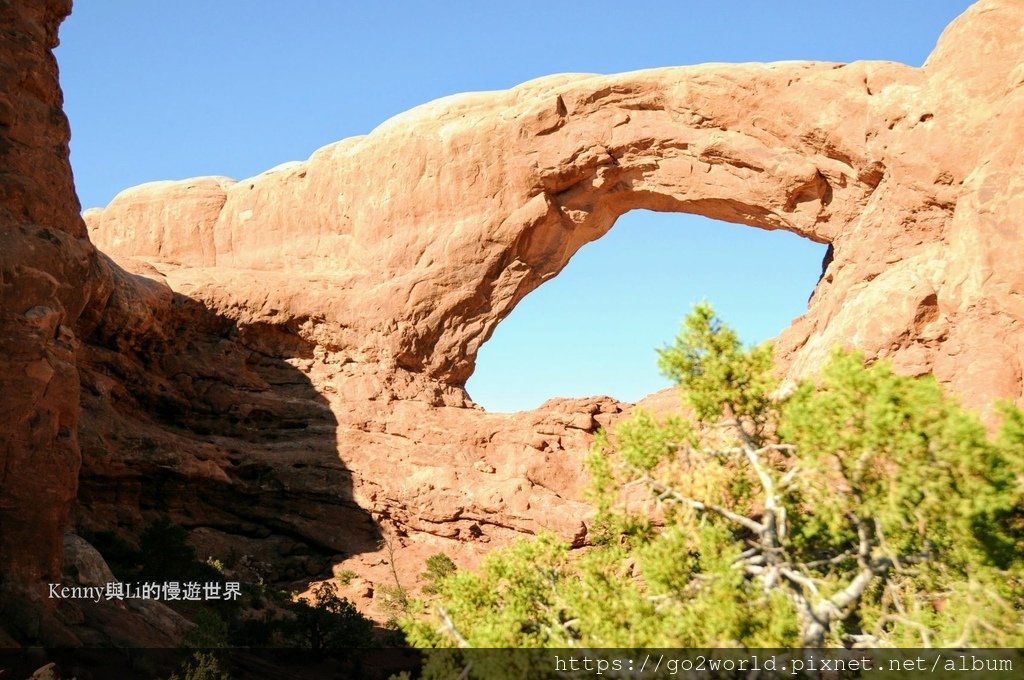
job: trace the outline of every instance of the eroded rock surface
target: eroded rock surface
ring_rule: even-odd
[[[695,213],[765,229],[784,229],[832,246],[832,257],[804,315],[779,337],[783,367],[793,379],[813,373],[834,345],[854,345],[910,374],[932,371],[972,406],[985,409],[995,396],[1022,400],[1022,173],[1024,117],[1024,5],[1008,0],[982,0],[949,27],[923,69],[883,62],[716,65],[661,69],[610,76],[561,74],[505,91],[462,95],[430,103],[388,121],[371,134],[326,146],[309,158],[238,182],[218,176],[149,184],[124,191],[108,207],[85,212],[90,239],[117,264],[92,250],[78,219],[66,159],[66,125],[49,114],[60,104],[50,48],[64,5],[40,2],[47,29],[3,50],[4,64],[27,51],[43,85],[5,85],[0,114],[44,129],[50,139],[0,126],[5,144],[4,244],[4,379],[4,467],[2,547],[23,539],[29,521],[41,527],[32,554],[5,568],[26,583],[59,570],[62,527],[74,495],[80,442],[82,467],[74,524],[83,533],[114,529],[132,538],[152,518],[166,513],[188,528],[202,555],[242,554],[247,570],[280,581],[300,581],[344,568],[358,573],[348,593],[373,612],[374,587],[389,583],[392,558],[409,587],[432,552],[447,552],[464,565],[517,536],[550,529],[577,543],[586,541],[582,459],[596,429],[611,423],[628,407],[608,399],[557,400],[529,413],[491,414],[474,407],[463,389],[481,345],[521,298],[560,271],[579,247],[605,234],[620,214],[638,208]],[[27,480],[28,457],[42,454],[51,473]],[[47,507],[30,509],[24,499],[47,489]],[[24,154],[65,149],[36,167]],[[772,273],[768,262],[763,271],[744,273],[752,285]],[[3,9],[19,22],[28,10]]]
[[[80,216],[68,162],[69,127],[61,109],[62,98],[57,82],[57,66],[50,50],[56,45],[58,25],[70,8],[70,2],[28,3],[0,2],[0,167],[0,619],[15,636],[60,636],[60,626],[53,619],[53,605],[45,600],[45,582],[60,579],[62,535],[76,491],[80,457],[77,443],[79,416],[74,327],[93,297],[100,294],[105,283],[95,267],[97,259]]]

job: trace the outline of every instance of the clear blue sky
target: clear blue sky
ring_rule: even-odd
[[[920,66],[946,24],[970,4],[967,0],[825,2],[821,0],[615,2],[611,1],[515,2],[394,0],[389,2],[234,0],[79,0],[63,27],[57,52],[72,131],[72,162],[82,207],[104,205],[121,189],[147,181],[214,174],[245,178],[288,160],[305,159],[315,149],[344,137],[366,133],[391,116],[429,100],[463,91],[503,89],[542,75],[563,72],[612,73],[650,67],[713,62],[886,59]],[[803,311],[819,272],[824,248],[786,233],[769,233],[684,215],[637,212],[623,216],[606,237],[582,249],[562,274],[527,297],[481,350],[477,370],[468,386],[471,396],[490,410],[530,409],[549,397],[606,394],[632,401],[667,384],[656,372],[654,348],[670,340],[691,303],[707,298],[749,343],[772,337]]]

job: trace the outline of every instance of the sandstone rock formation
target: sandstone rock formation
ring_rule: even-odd
[[[58,25],[70,8],[70,2],[0,4],[0,133],[0,398],[0,615],[0,619],[19,636],[59,634],[59,627],[48,614],[43,583],[60,579],[62,536],[76,492],[80,456],[77,443],[79,415],[74,326],[103,284],[95,269],[97,258],[82,222],[68,163],[69,128],[61,110],[62,97],[57,82],[57,65],[50,50],[56,45]]]
[[[5,176],[2,198],[4,347],[0,550],[31,540],[30,552],[5,565],[4,582],[30,588],[59,571],[61,538],[82,460],[74,524],[82,532],[115,529],[130,537],[161,513],[189,527],[202,554],[242,553],[251,572],[291,582],[324,574],[332,566],[358,572],[351,596],[370,596],[396,560],[409,586],[429,553],[447,551],[464,563],[517,536],[549,528],[578,543],[586,539],[581,460],[593,432],[617,419],[626,407],[609,399],[555,400],[530,413],[490,414],[475,407],[463,389],[480,346],[521,298],[559,272],[582,245],[606,233],[620,214],[635,208],[689,212],[766,229],[785,229],[832,246],[832,257],[804,315],[779,337],[783,366],[793,378],[812,374],[833,345],[855,345],[911,374],[933,371],[970,405],[985,409],[994,396],[1022,400],[1023,298],[1020,159],[1024,145],[1024,6],[1009,0],[982,0],[949,27],[923,69],[880,62],[717,65],[652,70],[612,76],[554,75],[507,91],[453,96],[399,115],[368,135],[326,146],[304,162],[287,164],[244,181],[210,177],[137,186],[85,216],[90,239],[117,264],[91,249],[76,212],[50,47],[65,5],[8,11],[28,37],[3,36],[3,63],[25,63],[38,82],[11,77],[0,102]]]

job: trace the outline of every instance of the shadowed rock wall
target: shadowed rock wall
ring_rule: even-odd
[[[57,65],[50,50],[57,44],[57,27],[70,9],[70,2],[0,2],[0,163],[0,437],[0,618],[21,637],[58,630],[50,617],[35,613],[48,611],[43,583],[60,578],[62,534],[76,493],[80,456],[78,445],[79,393],[73,329],[93,297],[101,293],[105,283],[97,268],[97,257],[80,216],[68,161],[69,127],[62,111],[62,96],[57,83]]]

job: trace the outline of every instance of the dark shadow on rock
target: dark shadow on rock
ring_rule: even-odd
[[[337,454],[337,419],[309,376],[317,361],[315,347],[286,325],[239,325],[199,301],[164,288],[168,294],[163,308],[147,311],[155,316],[151,323],[119,323],[117,303],[107,311],[107,319],[82,343],[79,359],[82,387],[81,447],[83,458],[74,523],[79,534],[136,546],[145,528],[161,518],[186,529],[200,559],[214,558],[224,564],[231,579],[286,590],[303,590],[312,579],[329,577],[332,564],[345,557],[379,548],[382,534],[373,519],[353,498],[351,474]],[[127,285],[151,286],[156,282],[118,270],[115,276]],[[114,631],[98,638],[131,647],[131,631]]]

